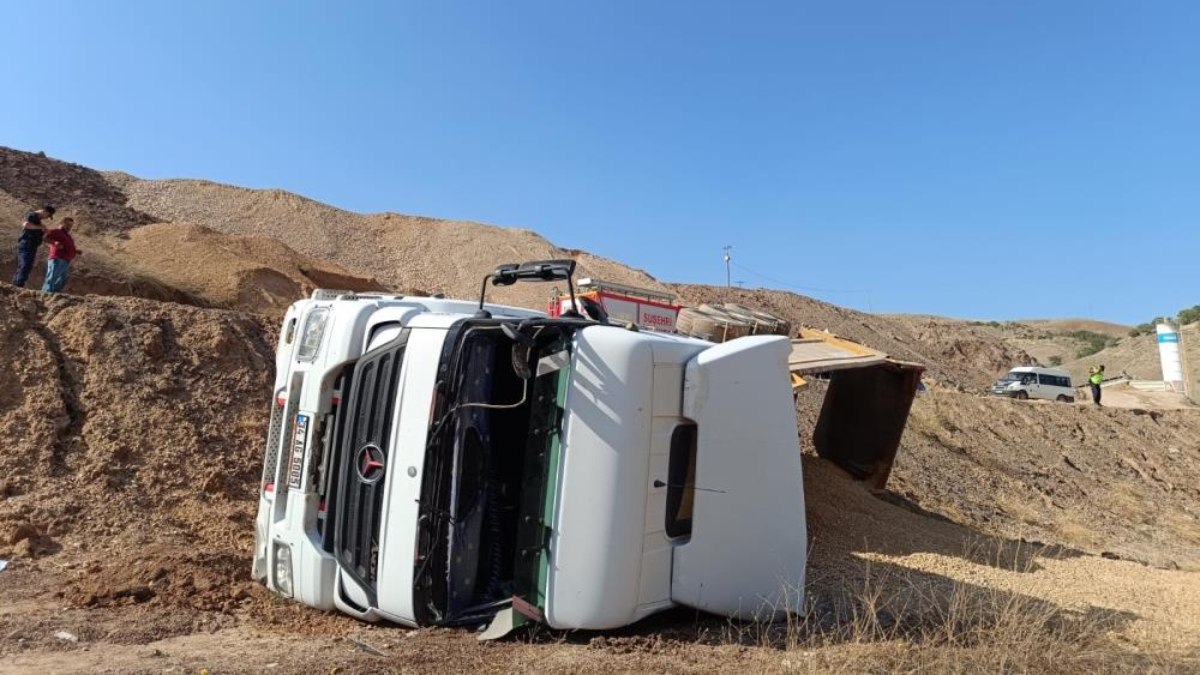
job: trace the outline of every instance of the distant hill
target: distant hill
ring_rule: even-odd
[[[1078,331],[1090,331],[1118,338],[1127,336],[1132,326],[1089,319],[1075,318],[1065,319],[1026,319],[1016,322],[1026,325],[1051,332],[1068,333]]]
[[[738,289],[666,283],[641,270],[584,251],[560,247],[531,230],[392,213],[358,214],[281,190],[240,188],[200,179],[145,180],[117,171],[103,172],[36,154],[0,147],[0,221],[15,231],[24,210],[48,201],[78,220],[77,236],[85,253],[74,266],[70,292],[138,296],[193,304],[274,313],[314,287],[332,286],[355,290],[437,293],[458,297],[476,298],[483,277],[500,263],[564,257],[578,261],[578,278],[589,276],[678,294],[682,302],[697,304],[729,297],[771,310],[798,324],[826,329],[928,367],[928,379],[939,386],[978,391],[1012,365],[1073,359],[1079,345],[1062,332],[1081,329],[1127,334],[1128,328],[1080,319],[1022,322],[975,322],[927,316],[866,314],[784,291]],[[544,310],[554,289],[540,283],[489,289],[490,300]],[[0,274],[11,275],[12,257],[4,256]],[[40,268],[30,285],[40,284]]]

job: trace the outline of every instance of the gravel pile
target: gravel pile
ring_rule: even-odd
[[[55,205],[58,217],[73,216],[81,227],[92,227],[99,231],[120,232],[155,221],[152,217],[127,205],[123,193],[101,172],[79,165],[48,158],[41,154],[26,152],[0,147],[0,190],[8,198],[0,202],[0,219],[18,229],[23,211],[49,203]]]
[[[666,287],[646,273],[581,251],[560,248],[528,229],[495,227],[471,222],[442,220],[389,213],[363,215],[345,211],[280,190],[252,190],[196,180],[130,181],[123,184],[130,205],[162,221],[195,223],[229,234],[271,237],[304,254],[335,263],[360,276],[373,276],[392,288],[416,288],[453,297],[476,298],[483,276],[502,263],[569,257],[578,261],[577,278],[592,277],[659,290]],[[553,289],[545,284],[522,284],[489,290],[489,300],[539,309],[545,309]]]
[[[87,569],[66,590],[77,603],[118,602],[136,604],[166,601],[210,610],[247,599],[251,583],[244,578],[265,427],[266,396],[273,380],[275,327],[260,316],[130,298],[54,296],[0,286],[0,336],[9,347],[0,356],[4,385],[0,398],[0,559],[39,560],[65,551]]]

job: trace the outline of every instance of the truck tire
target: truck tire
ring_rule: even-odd
[[[1018,400],[1027,400],[1029,397],[1027,392],[1023,391],[1019,391],[1014,394],[1014,398]]]
[[[1074,403],[1075,398],[1065,395],[1060,395],[1055,399],[1059,402]]]

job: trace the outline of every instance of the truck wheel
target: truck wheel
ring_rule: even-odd
[[[1027,400],[1029,397],[1027,391],[1019,391],[1013,396],[1018,400]]]
[[[1072,398],[1065,395],[1060,395],[1055,399],[1059,402],[1073,402]]]

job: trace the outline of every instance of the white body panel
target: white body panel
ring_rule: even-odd
[[[653,368],[653,349],[635,333],[617,329],[589,329],[578,333],[572,381],[568,389],[561,472],[553,538],[546,618],[551,627],[609,628],[629,624],[637,617],[648,464],[646,454],[638,451],[650,444],[651,393],[639,383]]]
[[[787,336],[757,336],[732,340],[701,353],[687,365],[683,414],[697,422],[696,489],[691,540],[675,549],[672,600],[713,613],[747,619],[765,619],[800,609],[806,560],[806,532],[800,455],[795,446],[798,436],[787,366],[791,345]]]
[[[654,479],[666,479],[666,456],[671,433],[683,420],[679,415],[682,388],[682,367],[687,359],[712,345],[701,341],[637,333],[610,327],[592,327],[577,333],[571,384],[568,391],[562,462],[556,506],[556,526],[551,542],[551,562],[546,619],[551,627],[600,629],[624,626],[670,605],[670,543],[663,531],[665,487],[654,487]]]

